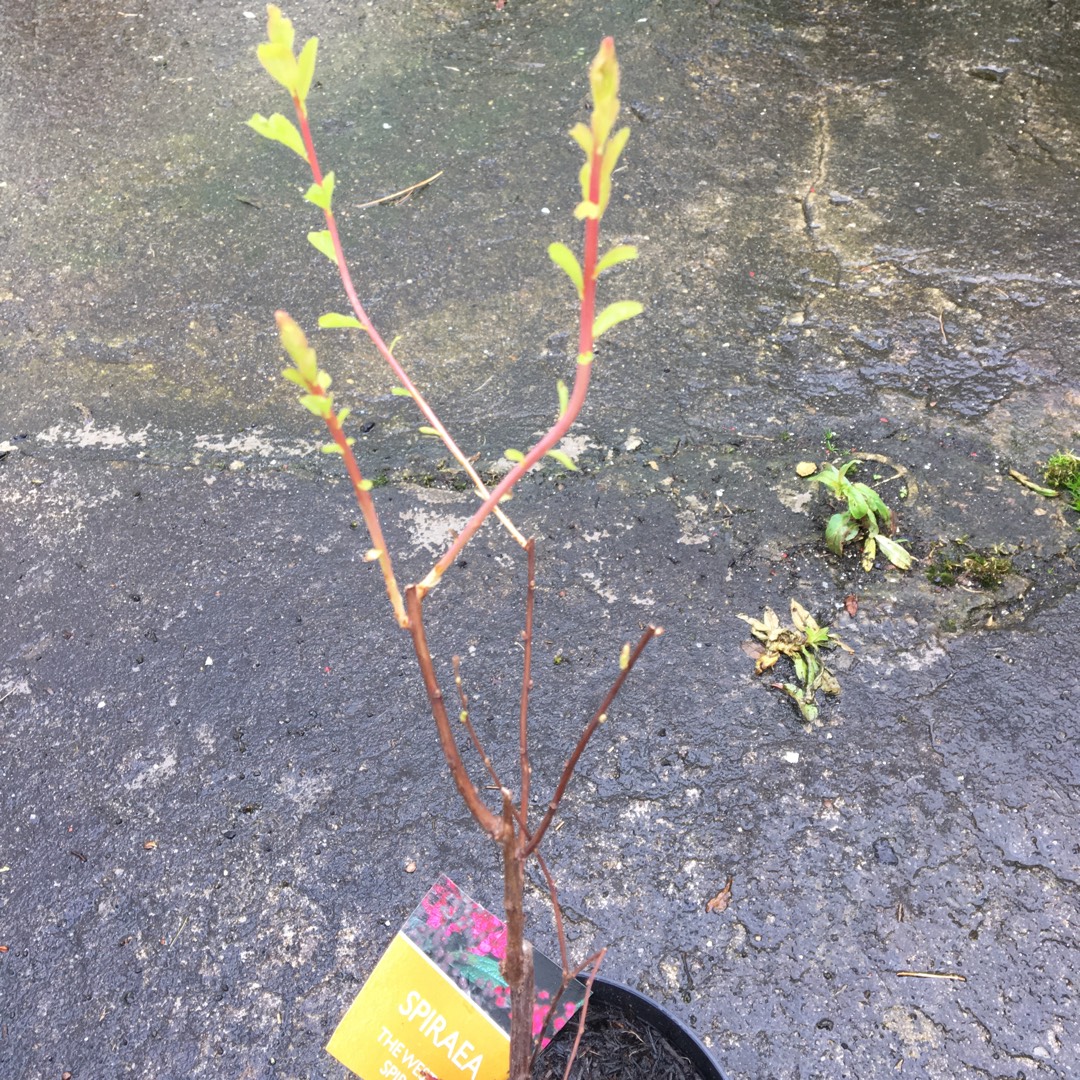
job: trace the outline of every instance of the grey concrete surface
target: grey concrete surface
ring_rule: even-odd
[[[534,717],[538,790],[547,786],[611,675],[620,644],[648,620],[665,626],[582,767],[550,850],[576,951],[609,946],[608,970],[686,1017],[733,1079],[1080,1076],[1076,513],[1009,479],[1080,443],[1076,199],[1080,146],[1080,15],[1054,0],[609,2],[303,3],[285,6],[302,36],[320,35],[320,70],[309,102],[362,296],[411,371],[486,468],[548,423],[571,350],[572,298],[543,249],[575,237],[577,150],[564,133],[587,109],[584,67],[603,32],[617,36],[631,136],[606,235],[640,245],[641,259],[605,280],[607,298],[641,297],[648,313],[606,339],[573,445],[582,473],[535,475],[511,503],[517,522],[540,538],[538,662]],[[242,126],[247,116],[288,106],[255,63],[262,11],[197,0],[68,5],[14,0],[0,6],[0,935],[0,1069],[3,1080],[341,1077],[321,1047],[396,927],[440,870],[493,906],[501,895],[494,852],[476,835],[444,774],[407,642],[393,627],[337,464],[313,452],[318,435],[282,381],[271,313],[284,306],[307,325],[341,304],[329,266],[302,239],[316,224],[298,161]],[[351,421],[406,577],[420,575],[470,499],[362,344],[329,331],[316,339]],[[442,669],[460,652],[482,735],[511,761],[523,569],[490,529],[428,604],[434,650]],[[820,537],[829,508],[793,472],[798,460],[823,460],[825,445],[879,455],[883,489],[919,562],[908,575],[828,555]],[[784,609],[795,596],[856,650],[814,729],[754,674],[742,612]],[[924,572],[942,544],[954,539],[1011,553],[1015,570],[999,589],[933,586]],[[403,204],[357,207],[442,169],[441,179]],[[554,940],[534,885],[535,940],[550,951]],[[731,875],[732,903],[719,915],[705,907]]]

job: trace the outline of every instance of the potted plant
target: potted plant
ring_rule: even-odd
[[[610,201],[613,171],[629,136],[629,128],[616,129],[620,73],[613,40],[605,37],[589,69],[592,108],[588,123],[577,123],[569,132],[585,156],[580,173],[581,199],[574,213],[584,231],[580,260],[565,243],[552,242],[547,254],[569,279],[579,298],[579,323],[572,381],[557,383],[558,412],[548,430],[526,451],[506,450],[511,466],[497,483],[487,484],[406,372],[365,311],[354,285],[333,210],[335,173],[321,170],[306,106],[315,68],[317,38],[295,50],[293,24],[272,4],[268,7],[267,40],[257,47],[260,63],[291,97],[296,123],[279,113],[253,116],[248,123],[256,132],[289,148],[308,165],[312,181],[305,198],[323,213],[325,228],[308,234],[309,243],[336,266],[350,311],[322,315],[319,327],[349,329],[364,334],[400,383],[396,392],[410,398],[422,416],[422,432],[441,440],[475,492],[477,508],[422,579],[402,586],[381,523],[372,481],[364,475],[347,431],[349,409],[337,406],[330,377],[298,323],[282,310],[275,315],[281,343],[291,362],[283,376],[300,390],[299,402],[324,424],[329,437],[322,451],[341,456],[371,542],[364,560],[379,567],[395,623],[410,639],[440,745],[455,786],[479,828],[498,846],[502,861],[506,933],[499,958],[501,978],[509,988],[510,1080],[524,1080],[531,1075],[546,1026],[573,980],[585,972],[592,987],[604,952],[575,965],[570,960],[555,880],[540,847],[557,814],[584,752],[649,643],[663,631],[650,624],[635,642],[622,645],[613,681],[576,738],[554,790],[539,803],[532,790],[528,715],[533,669],[536,546],[514,524],[505,506],[516,485],[548,455],[570,470],[575,466],[558,446],[581,412],[590,384],[597,339],[616,325],[641,313],[643,305],[630,299],[597,306],[598,281],[604,272],[637,256],[635,248],[623,243],[601,251],[601,223]],[[527,565],[527,586],[522,601],[521,664],[516,783],[498,774],[471,721],[458,658],[453,659],[450,694],[443,689],[447,677],[428,650],[423,607],[482,526],[494,517]],[[561,981],[558,991],[539,1006],[534,986],[533,950],[526,936],[523,896],[526,865],[534,860],[547,886],[560,953]],[[492,806],[463,758],[457,735],[460,729],[483,766],[483,780],[499,793]],[[698,1070],[712,1063],[697,1043]],[[581,1040],[587,999],[575,1039]]]

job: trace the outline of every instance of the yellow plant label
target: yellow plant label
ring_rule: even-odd
[[[390,944],[335,1031],[326,1048],[333,1057],[363,1080],[504,1080],[509,1070],[509,989],[499,970],[506,946],[505,924],[441,876]],[[545,1043],[570,1019],[582,1001],[584,987],[576,980],[560,995],[553,1019],[551,1005],[561,983],[560,970],[547,958],[535,953],[536,991],[533,1013],[534,1034],[546,1026]]]

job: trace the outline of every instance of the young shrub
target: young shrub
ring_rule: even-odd
[[[422,416],[422,432],[439,437],[469,479],[479,506],[420,581],[400,587],[372,493],[376,483],[364,476],[345,428],[350,410],[338,407],[327,374],[301,327],[283,310],[276,317],[281,345],[292,363],[282,374],[300,390],[299,403],[324,425],[330,438],[322,450],[341,456],[370,537],[366,561],[378,563],[395,622],[410,636],[440,745],[455,785],[479,828],[498,846],[502,857],[507,944],[501,971],[511,993],[510,1080],[527,1080],[540,1039],[532,1034],[534,994],[531,946],[526,939],[523,899],[525,862],[534,857],[547,884],[560,946],[564,985],[588,966],[595,974],[602,952],[574,967],[570,962],[554,880],[538,848],[558,812],[578,762],[648,643],[663,630],[649,625],[633,647],[624,644],[611,686],[585,723],[551,793],[534,815],[528,728],[535,589],[535,544],[515,527],[501,505],[532,466],[549,454],[567,468],[573,465],[557,446],[581,412],[591,382],[596,338],[643,311],[638,301],[621,299],[597,309],[598,280],[605,270],[637,257],[634,247],[620,243],[601,255],[600,226],[610,201],[613,172],[630,133],[627,127],[617,129],[620,72],[613,40],[605,37],[589,68],[592,108],[588,123],[577,123],[569,133],[585,156],[579,175],[581,198],[574,213],[582,228],[581,258],[563,242],[552,242],[547,254],[569,279],[579,300],[577,348],[570,385],[558,381],[559,415],[549,429],[527,451],[510,451],[511,469],[490,490],[383,339],[358,299],[334,214],[335,172],[323,172],[314,145],[307,103],[315,72],[317,39],[309,39],[297,54],[293,25],[276,6],[269,5],[266,41],[257,47],[260,63],[290,96],[296,123],[280,114],[254,115],[248,123],[258,134],[284,145],[306,164],[312,180],[304,198],[322,213],[324,228],[308,232],[307,241],[336,267],[350,311],[322,315],[319,327],[360,331],[368,338]],[[452,722],[440,676],[426,643],[423,603],[487,519],[493,514],[525,556],[528,582],[523,602],[523,647],[517,753],[519,768],[516,790],[498,776],[471,723],[457,656],[452,664],[459,707]],[[462,757],[457,731],[461,730],[483,767],[479,783]],[[485,793],[493,789],[497,794],[492,807]],[[555,1010],[558,994],[547,1008]]]

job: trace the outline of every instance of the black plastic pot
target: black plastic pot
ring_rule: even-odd
[[[630,988],[599,977],[594,983],[586,1024],[586,1031],[577,1065],[586,1076],[584,1058],[594,1051],[589,1044],[599,1026],[607,1032],[603,1038],[610,1039],[612,1030],[625,1033],[626,1047],[631,1056],[642,1047],[652,1045],[655,1050],[678,1061],[678,1067],[673,1073],[657,1067],[654,1075],[672,1075],[696,1073],[700,1080],[725,1080],[724,1074],[698,1037],[675,1016],[659,1004]],[[565,1055],[576,1031],[576,1023],[570,1022],[555,1041],[564,1045],[561,1049]],[[603,1041],[595,1052],[609,1057],[619,1053],[619,1044]],[[619,1076],[612,1061],[607,1060],[595,1075]],[[548,1050],[556,1050],[555,1043]]]

